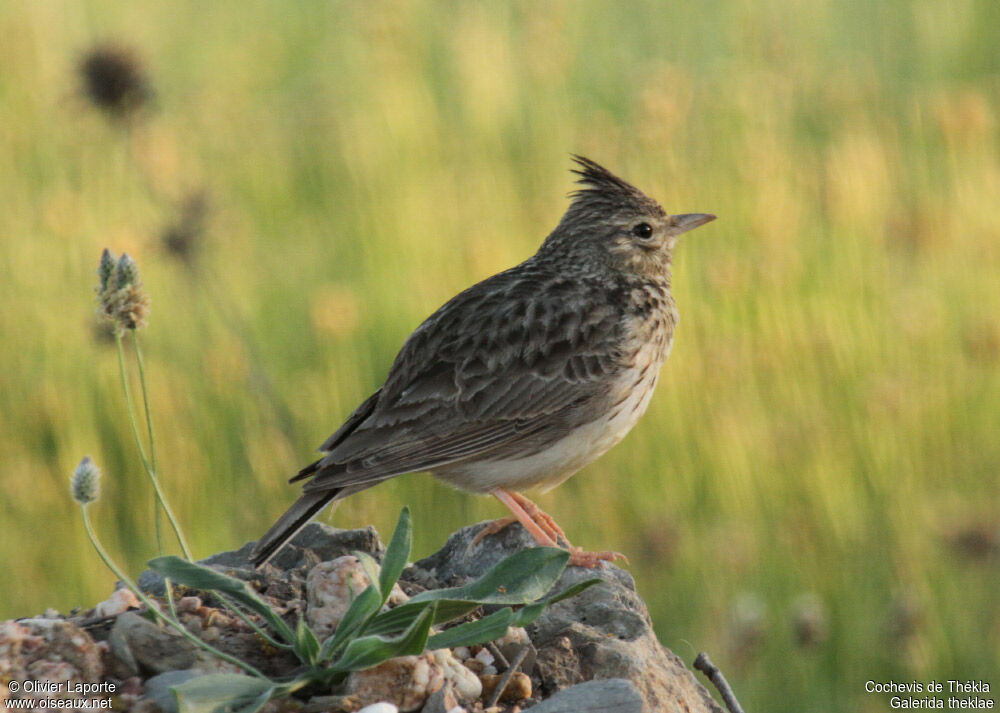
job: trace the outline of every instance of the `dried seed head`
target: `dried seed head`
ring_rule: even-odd
[[[136,262],[127,253],[123,253],[118,261],[115,272],[116,278],[116,288],[123,288],[130,285],[139,284],[139,272]]]
[[[115,270],[116,260],[115,255],[106,247],[102,253],[98,271],[99,281],[99,291],[104,291],[107,287],[110,279]]]
[[[99,480],[101,476],[100,470],[89,456],[83,458],[73,472],[71,480],[71,490],[74,500],[81,505],[87,505],[97,500],[99,496]]]
[[[103,44],[93,48],[82,57],[79,67],[84,93],[94,105],[117,118],[126,118],[148,103],[152,96],[149,80],[138,56],[132,49],[112,44]]]
[[[112,322],[116,331],[139,328],[145,325],[149,310],[149,299],[143,288],[137,265],[133,258],[124,253],[115,263],[113,254],[106,250],[103,254],[98,272],[100,280],[97,290],[99,297],[99,312]],[[114,264],[113,271],[107,272],[108,263]]]

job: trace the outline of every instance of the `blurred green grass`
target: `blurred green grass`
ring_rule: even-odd
[[[259,535],[296,495],[284,482],[383,376],[407,333],[451,294],[530,255],[565,208],[570,151],[594,157],[657,197],[670,211],[715,211],[721,220],[682,241],[674,272],[682,326],[649,413],[626,442],[540,502],[583,547],[626,551],[662,641],[689,661],[703,648],[725,670],[747,710],[886,710],[885,697],[864,693],[865,680],[988,679],[1000,669],[1000,301],[999,6],[993,0],[840,2],[718,0],[670,6],[654,2],[469,3],[61,2],[42,0],[0,6],[0,196],[0,267],[5,275],[0,323],[0,433],[2,617],[93,604],[114,583],[88,546],[67,489],[69,472],[88,453],[105,469],[104,498],[93,508],[97,527],[133,573],[156,553],[151,496],[127,429],[113,349],[95,337],[93,284],[102,247],[136,255],[153,299],[151,326],[144,334],[163,478],[197,555],[232,548]],[[402,502],[414,510],[417,556],[432,552],[454,528],[500,513],[500,507],[415,474],[354,497],[336,512],[335,525],[390,528]],[[104,119],[80,96],[75,69],[82,51],[107,37],[138,48],[156,88],[155,112],[128,132]],[[157,237],[184,192],[206,188],[213,205],[198,272],[165,255]],[[830,636],[808,648],[795,645],[795,603],[809,592],[824,604]],[[255,368],[265,371],[293,423],[256,386]]]

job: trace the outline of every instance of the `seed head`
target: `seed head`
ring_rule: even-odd
[[[99,283],[99,291],[103,291],[107,288],[109,280],[114,272],[116,263],[116,256],[106,247],[102,253],[98,269]]]
[[[74,500],[81,505],[87,505],[97,500],[99,496],[99,480],[101,476],[100,470],[89,456],[83,458],[73,472],[71,480],[71,490]]]
[[[149,310],[149,299],[143,288],[137,264],[129,255],[123,253],[116,263],[112,253],[107,249],[103,252],[98,272],[99,278],[98,293],[101,313],[114,323],[115,330],[136,329],[145,325]]]
[[[152,96],[150,84],[143,66],[134,50],[114,44],[102,44],[91,49],[80,60],[79,68],[84,93],[95,106],[117,118],[127,118],[148,103]]]
[[[116,278],[116,287],[120,289],[140,282],[139,277],[139,273],[137,265],[133,258],[126,253],[121,255],[118,261],[115,272]]]

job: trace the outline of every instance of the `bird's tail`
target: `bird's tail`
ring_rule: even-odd
[[[260,567],[272,557],[291,539],[321,510],[330,502],[337,499],[341,493],[340,489],[311,493],[306,493],[299,498],[258,541],[252,554],[251,560],[255,567]]]

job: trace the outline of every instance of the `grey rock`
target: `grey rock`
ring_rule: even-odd
[[[108,641],[112,653],[135,673],[146,671],[157,673],[187,669],[193,666],[197,657],[197,651],[195,645],[178,634],[169,631],[133,612],[126,612],[118,617],[111,631]]]
[[[446,682],[444,686],[439,689],[428,698],[420,712],[422,713],[447,713],[460,704],[453,690],[450,682]]]
[[[631,681],[642,696],[645,713],[685,712],[722,713],[721,709],[678,657],[661,645],[654,634],[647,608],[636,592],[632,575],[607,562],[601,568],[568,567],[554,588],[560,590],[596,576],[604,581],[580,594],[551,606],[529,628],[529,634],[538,652],[536,676],[541,680],[541,692],[546,696],[582,680],[621,678]],[[514,525],[469,547],[484,522],[460,530],[453,534],[440,551],[414,565],[426,580],[437,586],[461,585],[475,578],[517,550],[536,545],[529,534],[519,525]]]
[[[529,709],[530,713],[641,713],[645,710],[643,697],[631,681],[619,678],[613,678],[586,682],[565,689]]]
[[[357,551],[369,553],[381,562],[385,548],[373,526],[352,530],[339,529],[320,523],[310,523],[299,532],[283,550],[274,557],[271,562],[260,570],[255,570],[251,562],[251,555],[256,542],[248,542],[237,550],[215,554],[198,562],[242,579],[253,579],[268,574],[277,575],[283,571],[309,567],[319,562],[328,560]],[[152,570],[144,570],[137,580],[138,587],[144,591],[160,596],[164,594],[163,577]]]

